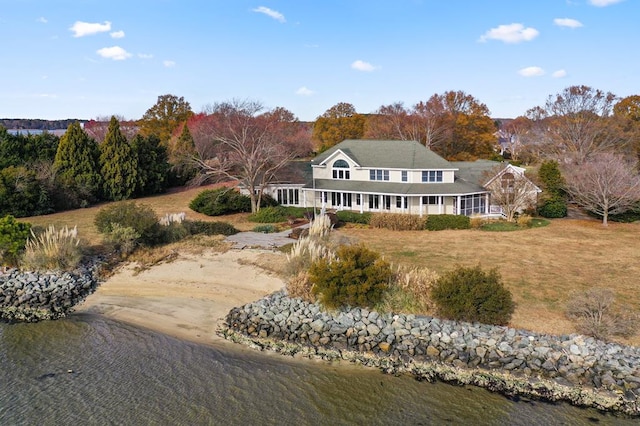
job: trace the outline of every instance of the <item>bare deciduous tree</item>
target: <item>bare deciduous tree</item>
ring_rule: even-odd
[[[578,331],[584,334],[592,336],[599,339],[606,339],[613,335],[628,337],[636,333],[638,323],[636,315],[626,313],[620,306],[616,305],[614,294],[610,289],[598,288],[591,288],[583,292],[572,294],[566,308],[566,316],[575,321]]]
[[[621,155],[610,153],[602,153],[593,156],[590,160],[582,164],[569,164],[564,166],[563,174],[566,182],[564,188],[572,200],[581,207],[602,216],[602,222],[605,227],[610,214],[622,213],[634,207],[640,200],[640,177],[636,171],[635,165],[628,161]]]
[[[593,89],[587,86],[572,86],[567,88],[561,93],[549,96],[544,106],[530,109],[526,114],[535,124],[534,130],[539,141],[545,145],[547,151],[553,153],[555,158],[561,162],[583,163],[595,154],[620,149],[626,141],[613,124],[611,118],[613,107],[617,97],[611,93]]]
[[[310,135],[307,127],[298,121],[292,113],[282,107],[262,113],[264,107],[259,102],[243,100],[234,100],[229,102],[219,103],[210,107],[210,114],[203,117],[192,130],[197,152],[192,157],[192,161],[201,171],[201,179],[206,180],[211,178],[238,180],[249,193],[253,213],[259,210],[263,189],[277,178],[278,174],[291,160],[311,152]]]

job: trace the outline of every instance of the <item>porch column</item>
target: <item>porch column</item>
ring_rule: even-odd
[[[456,210],[458,210],[453,213],[457,215],[458,215],[460,211],[461,199],[462,198],[461,196],[457,196],[457,201]]]
[[[360,213],[362,214],[364,211],[364,205],[365,199],[364,194],[359,194],[360,198]]]
[[[490,194],[486,193],[488,194],[485,194],[485,215],[488,215],[490,211]]]
[[[438,208],[439,214],[441,214],[443,213],[444,201],[444,196],[438,196]]]

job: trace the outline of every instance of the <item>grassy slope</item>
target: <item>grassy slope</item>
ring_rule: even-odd
[[[212,185],[210,186],[187,189],[178,189],[166,194],[132,200],[137,203],[148,205],[161,217],[168,213],[174,213],[185,212],[189,220],[223,221],[231,223],[239,230],[249,230],[255,227],[256,223],[251,223],[246,220],[247,214],[239,214],[222,217],[210,217],[193,211],[188,207],[191,200],[202,190],[216,187]],[[19,220],[30,222],[32,225],[45,226],[52,224],[57,228],[64,226],[72,227],[77,225],[80,236],[90,244],[99,244],[101,239],[94,225],[94,219],[97,212],[107,204],[103,204],[88,208],[68,211],[48,215],[25,218]]]
[[[606,229],[596,220],[561,219],[552,221],[548,227],[512,232],[487,232],[476,230],[426,232],[422,231],[397,232],[377,229],[341,228],[339,233],[362,242],[382,254],[393,263],[425,266],[438,272],[449,270],[457,264],[471,266],[479,263],[485,268],[497,267],[505,284],[513,293],[517,306],[511,325],[515,327],[550,333],[570,333],[574,331],[570,322],[564,318],[563,309],[571,291],[585,289],[591,286],[601,286],[613,289],[619,298],[624,300],[640,312],[640,293],[637,285],[640,274],[640,224],[625,224],[611,223]],[[187,205],[203,187],[135,200],[150,206],[161,216],[167,213],[186,212],[189,219],[228,221],[241,230],[251,230],[256,224],[246,221],[246,214],[214,218],[192,212]],[[93,218],[101,206],[23,219],[35,225],[78,226],[80,235],[92,244],[98,244],[100,239],[93,224]],[[640,344],[640,336],[626,343]]]
[[[393,263],[425,266],[441,273],[457,265],[471,266],[480,263],[483,268],[498,268],[505,284],[512,292],[518,306],[510,324],[515,327],[550,333],[571,333],[575,330],[562,313],[571,291],[586,289],[593,286],[612,288],[619,298],[630,304],[634,310],[640,311],[640,293],[638,289],[638,277],[640,273],[640,224],[626,224],[612,223],[605,228],[596,220],[553,219],[548,227],[512,232],[486,232],[478,230],[423,232],[418,231],[404,232],[351,228],[340,232],[384,254],[385,258]],[[633,343],[640,344],[640,337],[635,337]]]

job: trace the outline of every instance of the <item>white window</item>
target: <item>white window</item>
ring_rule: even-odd
[[[346,180],[350,179],[350,175],[349,164],[345,160],[339,159],[333,163],[333,167],[332,172],[333,179],[341,179]]]
[[[403,182],[407,182],[408,180],[408,172],[406,171],[401,171],[401,181]]]
[[[443,182],[443,173],[444,172],[440,171],[430,170],[432,171],[422,171],[422,182]]]
[[[370,180],[375,181],[389,181],[389,171],[387,170],[377,169],[374,169],[370,170]]]

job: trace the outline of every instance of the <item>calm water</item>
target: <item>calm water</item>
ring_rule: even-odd
[[[189,343],[112,321],[98,315],[77,314],[68,319],[36,324],[0,325],[0,425],[255,425],[430,425],[451,424],[494,425],[581,425],[592,424],[613,425],[638,424],[637,420],[619,418],[562,404],[554,405],[537,402],[515,402],[480,389],[418,382],[410,378],[384,375],[376,370],[268,355],[225,344],[218,349]]]

